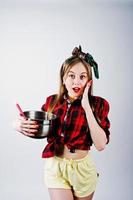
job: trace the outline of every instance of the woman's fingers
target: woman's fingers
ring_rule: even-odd
[[[26,136],[35,136],[35,133],[28,132],[23,130],[21,133]]]
[[[30,123],[22,123],[21,125],[21,129],[22,133],[26,134],[24,135],[29,135],[29,136],[34,134],[34,136],[36,132],[37,134],[39,126],[39,125],[36,124],[32,122],[28,122]]]
[[[87,106],[89,102],[88,97],[89,88],[90,88],[92,84],[92,80],[90,80],[86,85],[85,90],[84,88],[84,92],[82,98],[82,106],[85,110],[86,109],[86,105]]]
[[[35,136],[35,134],[39,131],[36,129],[34,129],[26,127],[27,128],[21,127],[20,132],[25,135],[28,136]]]
[[[86,87],[85,87],[83,95],[86,96],[88,96],[88,92],[90,87],[92,84],[92,80],[90,80],[86,85]]]
[[[23,117],[19,117],[19,120],[24,124],[32,124],[30,125],[34,124],[32,125],[37,124],[37,122],[33,120],[29,119],[25,120]]]
[[[20,124],[21,128],[33,129],[35,129],[39,128],[39,125],[38,124],[24,123],[21,123],[21,126]]]
[[[38,131],[39,126],[36,121],[30,120],[26,120],[22,117],[19,117],[19,118],[16,123],[16,127],[17,126],[16,130],[27,136],[35,136],[35,135]]]
[[[90,80],[87,84],[85,88],[84,93],[88,95],[88,93],[89,89],[92,84],[92,80]]]
[[[93,81],[91,79],[87,84],[87,88],[89,89],[92,84]]]
[[[92,84],[94,82],[92,81],[94,80],[90,80],[88,83],[89,88]]]

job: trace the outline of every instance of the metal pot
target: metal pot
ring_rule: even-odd
[[[38,139],[44,138],[48,136],[52,127],[52,125],[55,121],[57,118],[57,116],[49,112],[37,111],[25,111],[24,114],[26,118],[32,120],[37,121],[38,125],[39,123],[39,128],[37,134],[36,132],[35,136],[30,136],[30,137]]]

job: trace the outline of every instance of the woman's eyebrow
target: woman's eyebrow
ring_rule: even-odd
[[[69,71],[68,73],[75,73],[73,71]]]
[[[83,72],[80,74],[87,74],[87,72]]]
[[[67,72],[70,73],[77,74],[75,72],[71,71]],[[81,74],[87,74],[87,72],[81,72]]]

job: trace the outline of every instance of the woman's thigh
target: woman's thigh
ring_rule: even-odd
[[[58,188],[60,189],[48,188],[49,193],[50,195],[50,199],[53,200],[74,200],[73,194],[71,189],[62,189]]]
[[[75,197],[74,200],[92,200],[93,199],[94,191],[93,193],[86,197]]]

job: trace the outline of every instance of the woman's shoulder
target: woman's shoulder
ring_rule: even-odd
[[[102,101],[109,104],[108,100],[103,97],[99,96],[92,96],[93,101],[101,101],[102,103]]]
[[[93,104],[97,107],[101,107],[100,108],[102,107],[107,109],[108,111],[110,107],[109,102],[109,101],[103,97],[99,96],[92,96],[92,100]]]
[[[45,99],[49,100],[53,100],[52,101],[56,99],[57,98],[57,94],[53,94],[46,97],[48,98]]]
[[[42,110],[46,110],[51,104],[53,102],[56,100],[57,94],[53,94],[51,95],[46,97],[46,99],[41,108]]]

